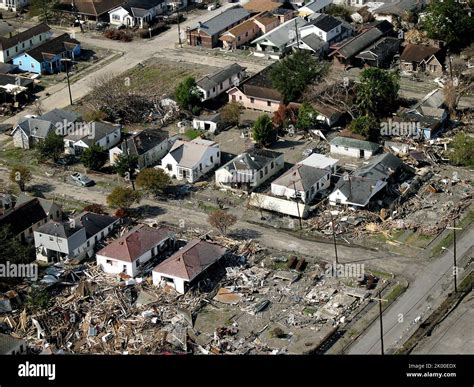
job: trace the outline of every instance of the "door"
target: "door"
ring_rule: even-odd
[[[360,149],[360,158],[365,158],[365,153],[363,149]]]

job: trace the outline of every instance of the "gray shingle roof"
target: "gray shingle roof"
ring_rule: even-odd
[[[33,136],[42,139],[46,138],[49,133],[55,130],[55,127],[49,122],[38,119],[30,118],[18,124],[17,128],[15,129],[20,128],[28,137]]]
[[[379,149],[379,145],[375,143],[367,141],[346,137],[335,137],[330,143],[331,145],[335,145],[344,147],[362,149],[367,151],[371,151],[373,152]]]
[[[330,172],[325,170],[317,168],[302,164],[297,164],[277,179],[272,182],[272,184],[283,186],[287,187],[291,189],[295,187],[298,191],[302,191],[307,192],[315,184]]]
[[[36,230],[40,233],[55,236],[62,238],[68,238],[74,234],[82,228],[76,224],[75,227],[71,227],[72,224],[69,222],[62,222],[50,221]]]
[[[220,83],[225,81],[246,70],[247,69],[236,63],[234,63],[217,72],[212,75],[207,75],[203,77],[197,81],[197,86],[198,86],[205,90],[209,90],[213,88],[213,87],[217,87]]]
[[[283,154],[282,153],[267,150],[259,149],[253,149],[236,157],[227,163],[222,167],[228,171],[239,170],[257,171],[261,169],[272,161],[276,159]]]
[[[198,25],[196,28],[198,28],[203,31],[212,36],[221,32],[225,30],[235,23],[236,23],[250,16],[250,13],[245,9],[241,7],[237,7],[235,8],[231,8]]]
[[[328,32],[340,25],[343,23],[339,20],[329,15],[323,14],[322,14],[311,20],[309,24],[313,25],[322,30],[326,32]]]
[[[54,124],[59,123],[63,123],[64,121],[65,120],[72,123],[78,121],[81,117],[79,114],[74,112],[62,109],[54,109],[49,112],[38,117],[36,118],[44,121],[48,121]]]
[[[267,33],[252,41],[252,44],[259,43],[266,41],[275,46],[280,47],[292,42],[292,41],[297,39],[291,39],[291,32],[295,30],[295,23],[298,28],[304,27],[307,23],[303,18],[299,17],[288,21],[275,28]]]

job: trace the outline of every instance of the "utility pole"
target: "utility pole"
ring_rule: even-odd
[[[293,183],[295,195],[295,199],[297,206],[298,218],[299,220],[300,230],[302,230],[302,220],[300,212],[299,204],[298,202],[299,194],[296,189],[295,179],[294,181],[293,179]]]
[[[384,351],[383,332],[383,320],[382,315],[383,313],[382,306],[381,289],[379,292],[379,312],[380,328],[380,332],[381,350],[381,355],[384,355]]]
[[[297,45],[298,51],[300,48],[300,43],[298,29],[297,18],[295,18],[295,29],[296,35]]]
[[[338,264],[338,259],[337,248],[336,237],[334,225],[334,219],[331,211],[330,210],[331,219],[332,229],[333,239],[335,254],[335,260],[337,266]]]
[[[177,15],[178,33],[178,41],[179,43],[181,49],[182,47],[181,33],[180,24],[180,17],[179,8],[181,5],[180,1],[178,4],[177,2]]]
[[[71,89],[69,73],[69,60],[64,60],[63,58],[62,62],[65,63],[66,70],[66,74],[68,87],[70,103],[70,105],[73,105],[73,102]]]
[[[453,269],[454,279],[454,285],[455,293],[457,293],[457,262],[456,237],[456,220],[454,217],[453,222],[453,244],[454,242],[453,249],[454,265]]]

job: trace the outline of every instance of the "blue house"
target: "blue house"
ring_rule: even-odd
[[[81,52],[80,42],[65,33],[57,37],[46,42],[41,45],[18,56],[13,59],[13,64],[18,66],[19,70],[40,74],[52,74],[62,71],[64,67],[64,63],[62,63],[62,59],[69,59],[74,60]]]

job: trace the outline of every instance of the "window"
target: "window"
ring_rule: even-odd
[[[40,35],[39,38],[40,41],[42,41],[42,35]]]
[[[172,171],[172,165],[171,164],[167,164],[166,168],[168,169],[166,170]]]
[[[265,166],[265,175],[269,174],[268,173],[268,166]]]
[[[113,264],[112,260],[108,259],[106,260],[106,264],[111,265]]]
[[[6,52],[7,56],[11,55],[10,54],[8,49]]]
[[[242,96],[239,96],[239,100],[242,100]]]
[[[49,238],[50,241],[53,241],[54,239],[51,235]]]
[[[217,152],[217,157],[219,157],[220,156],[220,152]]]
[[[213,156],[210,156],[210,162],[213,163]]]
[[[253,105],[254,101],[254,98],[250,98],[250,101]]]
[[[259,173],[261,179],[262,177],[263,179],[263,172],[261,169]]]
[[[224,89],[223,88],[223,83],[220,83],[220,90]]]
[[[25,43],[23,41],[22,46],[22,48],[25,48]]]
[[[19,64],[19,66],[22,66],[22,61],[20,59]]]
[[[199,166],[199,170],[202,171],[202,163],[200,163]]]
[[[274,167],[274,163],[272,160],[271,165],[271,169],[275,168]]]
[[[30,46],[33,45],[33,42],[30,38],[30,40],[29,43],[30,41]]]
[[[241,37],[239,35],[237,39],[238,41],[239,43],[241,41]]]
[[[235,101],[236,101],[236,96],[234,95],[232,95],[232,100]]]
[[[18,52],[18,46],[15,46],[15,50],[17,54]]]
[[[267,106],[269,107],[273,106],[272,105],[271,101],[267,101]]]
[[[248,37],[248,30],[245,34],[246,37]]]

